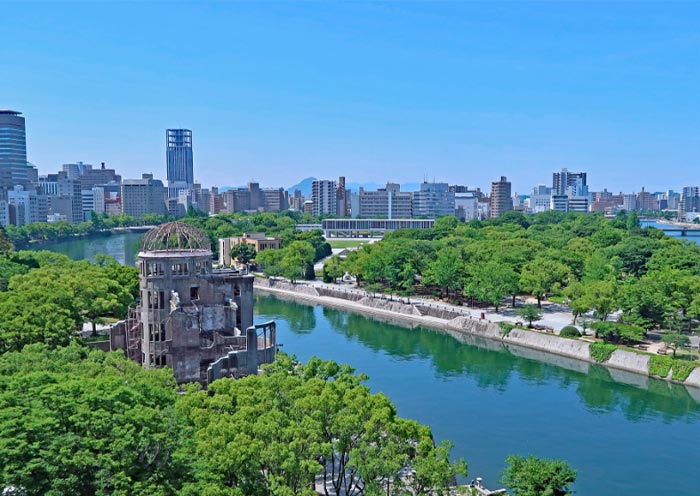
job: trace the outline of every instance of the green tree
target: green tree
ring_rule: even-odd
[[[240,380],[222,379],[213,383],[206,392],[191,388],[181,399],[179,407],[188,422],[195,444],[192,448],[197,454],[194,476],[180,494],[283,495],[315,495],[313,481],[319,474],[329,490],[336,494],[390,494],[390,485],[396,490],[393,494],[404,494],[401,481],[395,480],[395,474],[405,467],[413,467],[416,473],[414,494],[446,494],[448,484],[456,474],[466,472],[465,464],[449,462],[449,445],[435,446],[429,429],[413,421],[398,417],[395,408],[384,394],[373,394],[363,383],[366,377],[355,374],[351,368],[313,358],[305,365],[297,363],[292,357],[280,354],[261,376],[249,376]]]
[[[687,346],[690,344],[690,340],[687,335],[674,333],[671,333],[662,335],[662,341],[669,347],[673,349],[673,355],[675,359],[676,353],[678,348]]]
[[[10,241],[5,233],[4,228],[0,225],[0,256],[7,255],[14,250],[14,244]]]
[[[288,278],[293,284],[297,280],[304,277],[308,266],[313,266],[315,251],[312,245],[305,241],[295,241],[283,250],[284,255],[281,262],[284,276]]]
[[[447,247],[439,251],[434,261],[429,265],[424,277],[425,284],[434,284],[444,289],[446,293],[446,297],[449,298],[449,293],[451,289],[455,289],[459,287],[460,282],[463,271],[463,263],[459,253],[456,249]]]
[[[502,477],[502,482],[513,491],[513,496],[566,496],[572,493],[568,487],[576,481],[577,472],[565,462],[560,460],[552,460],[537,458],[532,455],[526,458],[518,455],[510,455],[506,460],[507,466]]]
[[[0,293],[0,349],[12,350],[19,349],[26,344],[42,342],[52,346],[65,345],[72,334],[86,322],[91,322],[95,332],[95,324],[102,322],[105,317],[125,318],[128,306],[133,299],[127,288],[105,268],[86,262],[73,262],[64,257],[46,257],[39,253],[35,258],[42,266],[26,273],[13,276],[10,280],[7,291]]]
[[[169,495],[177,493],[181,481],[189,479],[187,460],[175,455],[183,442],[179,422],[173,413],[177,396],[174,378],[169,370],[145,370],[138,364],[118,354],[109,354],[75,344],[69,347],[51,351],[44,345],[29,345],[20,352],[10,352],[0,356],[0,466],[0,487],[14,486],[23,488],[27,494],[44,494],[105,495],[110,494]]]
[[[256,257],[256,264],[263,269],[263,273],[269,277],[278,277],[283,275],[284,271],[283,264],[282,264],[284,256],[284,250],[270,250],[262,250]]]
[[[506,265],[494,262],[490,262],[485,264],[473,266],[471,270],[465,286],[465,293],[492,304],[498,313],[501,300],[509,295],[513,295],[517,292],[519,280],[518,276],[511,268]]]
[[[230,256],[232,259],[236,259],[239,263],[243,264],[247,267],[251,260],[256,257],[256,251],[254,246],[250,244],[246,243],[239,243],[230,249]]]
[[[573,323],[575,324],[578,317],[584,314],[590,310],[591,304],[586,292],[586,286],[579,282],[573,282],[567,286],[563,294],[569,299],[569,307],[571,308],[573,317]]]
[[[344,273],[343,265],[339,257],[335,256],[327,260],[324,266],[324,274],[329,278],[336,284],[338,278],[342,277]]]
[[[521,274],[520,282],[521,288],[528,292],[537,298],[537,304],[541,309],[541,298],[547,293],[565,286],[569,280],[569,268],[565,265],[556,261],[544,258],[537,258],[525,265]]]
[[[528,327],[532,328],[532,323],[541,319],[542,318],[542,314],[538,307],[534,305],[528,304],[523,306],[517,310],[517,314],[528,322]]]
[[[616,284],[612,281],[595,281],[585,285],[584,290],[584,298],[587,302],[589,307],[594,310],[594,314],[603,321],[607,320],[608,315],[619,308],[617,297],[619,290]]]

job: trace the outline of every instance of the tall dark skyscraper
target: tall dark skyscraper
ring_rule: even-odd
[[[29,173],[30,168],[27,163],[25,121],[20,112],[9,110],[0,110],[0,199],[4,198],[4,193],[10,190],[16,185],[27,185],[30,180]]]
[[[193,175],[192,131],[185,129],[167,129],[166,135],[167,180],[170,196],[177,196],[177,190],[182,189],[193,189],[194,180]]]

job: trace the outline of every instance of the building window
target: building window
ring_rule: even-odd
[[[174,275],[188,275],[189,273],[189,268],[187,263],[177,263],[171,265],[171,274]]]
[[[146,273],[147,271],[147,276],[162,276],[164,273],[163,269],[162,264],[158,263],[148,263]]]
[[[199,298],[199,287],[194,286],[190,288],[190,299],[193,300],[198,300]]]
[[[161,322],[160,325],[160,341],[165,341],[166,339],[166,332],[165,323]]]

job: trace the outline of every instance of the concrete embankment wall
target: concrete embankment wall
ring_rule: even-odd
[[[503,338],[506,343],[510,343],[556,354],[585,361],[591,361],[589,343],[572,339],[563,338],[556,336],[527,330],[517,329],[513,329]]]
[[[515,355],[539,360],[573,370],[588,372],[589,364],[596,363],[590,353],[590,343],[529,330],[515,328],[505,335],[500,326],[487,320],[481,320],[439,308],[363,296],[357,293],[310,286],[302,284],[293,285],[287,281],[256,279],[255,284],[257,289],[321,304],[368,315],[386,322],[413,327],[420,325],[446,332],[462,342],[490,349],[506,348]],[[650,356],[624,350],[615,350],[608,361],[599,364],[609,369],[614,380],[644,388],[647,384]],[[700,368],[695,368],[683,385],[700,388]]]

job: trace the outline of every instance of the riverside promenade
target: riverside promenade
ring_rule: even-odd
[[[564,338],[556,335],[560,328],[571,323],[571,314],[556,311],[550,312],[555,316],[541,321],[557,325],[556,330],[534,330],[517,327],[505,332],[498,323],[503,321],[515,324],[523,319],[506,310],[498,313],[433,302],[420,298],[402,298],[385,296],[373,297],[364,291],[342,285],[323,284],[319,282],[293,284],[284,279],[266,279],[258,277],[255,281],[255,291],[272,294],[287,299],[358,313],[390,323],[411,328],[420,326],[448,333],[460,341],[470,343],[476,338],[482,345],[504,347],[515,354],[522,355],[527,349],[538,351],[536,359],[583,371],[589,369],[580,362],[588,364],[596,363],[610,369],[624,372],[627,376],[620,376],[620,382],[632,383],[643,388],[647,388],[651,354],[617,348],[605,362],[599,363],[591,356],[590,347],[594,340],[588,337],[577,339]],[[700,368],[695,368],[684,382],[673,381],[670,375],[659,379],[686,385],[693,397],[700,401]],[[555,357],[578,360],[578,365]],[[638,379],[628,377],[630,373],[635,374]]]

